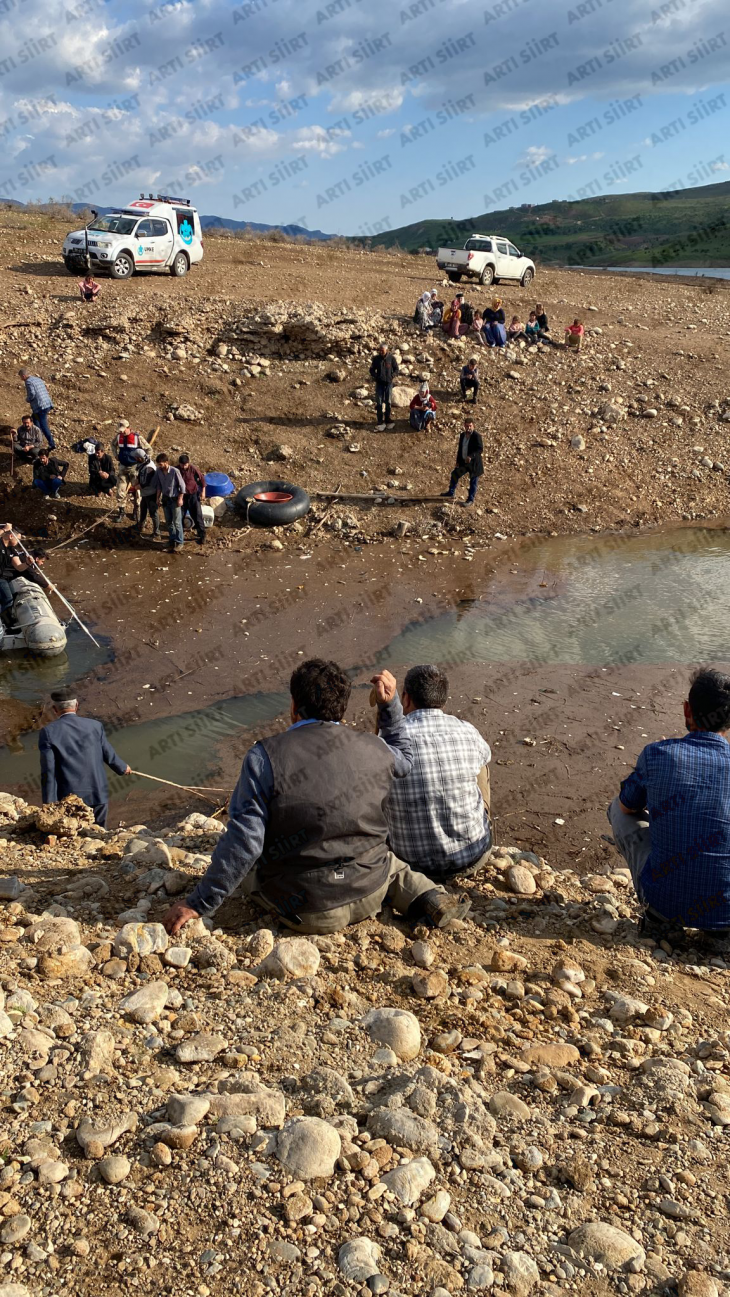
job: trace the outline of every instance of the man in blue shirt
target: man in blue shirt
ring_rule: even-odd
[[[30,405],[34,422],[40,429],[46,439],[49,449],[55,449],[55,442],[48,423],[48,416],[53,408],[51,398],[45,383],[38,376],[32,375],[27,369],[23,368],[18,372],[25,385],[26,399]]]
[[[684,710],[687,735],[646,745],[608,812],[616,846],[627,861],[638,897],[649,920],[675,928],[699,928],[716,936],[728,934],[730,923],[730,677],[714,669],[701,669],[694,675]]]
[[[161,921],[173,936],[193,917],[211,915],[237,887],[275,915],[287,927],[301,933],[331,933],[377,914],[385,901],[411,921],[441,927],[469,911],[469,900],[448,894],[445,889],[411,868],[389,850],[386,807],[393,779],[401,778],[412,769],[412,749],[393,675],[384,670],[373,678],[379,713],[380,737],[342,724],[351,691],[349,676],[335,663],[314,659],[302,663],[291,676],[291,725],[287,730],[256,743],[246,756],[230,805],[227,829],[214,850],[210,867],[186,900],[172,905]]]

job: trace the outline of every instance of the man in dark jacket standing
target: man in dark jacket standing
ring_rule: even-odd
[[[182,517],[184,522],[185,514],[189,514],[196,531],[196,537],[198,544],[203,544],[206,537],[205,527],[202,511],[202,498],[205,492],[205,479],[200,470],[191,462],[188,454],[184,453],[179,456],[178,467],[185,485],[185,490],[182,509]]]
[[[472,505],[475,499],[479,478],[483,473],[483,439],[475,430],[473,419],[465,419],[464,428],[459,438],[456,466],[452,472],[448,491],[442,493],[443,498],[454,498],[458,482],[465,475],[469,475],[469,491],[466,505]]]
[[[381,343],[378,350],[371,363],[370,374],[375,381],[376,387],[377,424],[376,431],[391,430],[395,426],[391,419],[391,397],[393,381],[399,371],[398,363],[393,355],[389,353],[386,343]]]
[[[469,911],[468,899],[452,895],[403,863],[389,850],[386,807],[393,779],[405,776],[412,766],[412,750],[394,677],[386,670],[373,678],[378,704],[380,737],[341,724],[351,693],[351,680],[335,662],[312,659],[300,665],[291,676],[291,724],[288,729],[255,744],[246,756],[230,805],[227,829],[215,849],[209,869],[185,901],[174,903],[161,920],[173,936],[192,918],[213,914],[238,885],[287,927],[301,933],[331,933],[377,914],[386,900],[409,920],[441,927]]]
[[[108,809],[108,788],[104,764],[120,775],[132,774],[129,765],[117,755],[107,740],[102,722],[78,716],[78,703],[70,690],[66,689],[51,693],[55,719],[40,731],[38,744],[41,764],[42,800],[44,804],[56,802],[73,793],[93,809],[96,824],[105,828]]]

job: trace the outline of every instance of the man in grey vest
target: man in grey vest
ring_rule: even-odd
[[[246,757],[229,808],[228,826],[215,849],[209,869],[186,900],[172,905],[161,921],[173,936],[192,918],[211,915],[238,886],[289,928],[301,933],[331,933],[377,914],[386,900],[409,920],[441,927],[469,911],[468,899],[450,894],[394,856],[390,850],[385,810],[393,778],[403,778],[411,768],[412,752],[394,677],[386,670],[372,678],[378,701],[380,737],[341,725],[350,698],[351,680],[335,663],[314,659],[302,663],[291,676],[291,726],[285,731],[255,744]]]

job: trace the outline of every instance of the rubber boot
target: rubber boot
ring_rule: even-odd
[[[406,917],[410,923],[423,923],[435,928],[442,928],[455,919],[463,919],[472,906],[468,896],[451,894],[434,888],[420,896],[410,905]]]

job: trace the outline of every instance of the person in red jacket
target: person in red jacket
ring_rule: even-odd
[[[205,528],[202,511],[202,499],[205,493],[205,479],[200,470],[191,462],[188,454],[184,453],[179,456],[178,465],[179,470],[185,484],[185,491],[182,509],[182,520],[188,512],[195,528],[197,542],[202,545],[205,540]]]
[[[425,430],[435,419],[436,402],[430,393],[429,385],[425,382],[421,384],[419,392],[414,396],[410,403],[410,414],[409,421],[412,428],[419,431]]]

